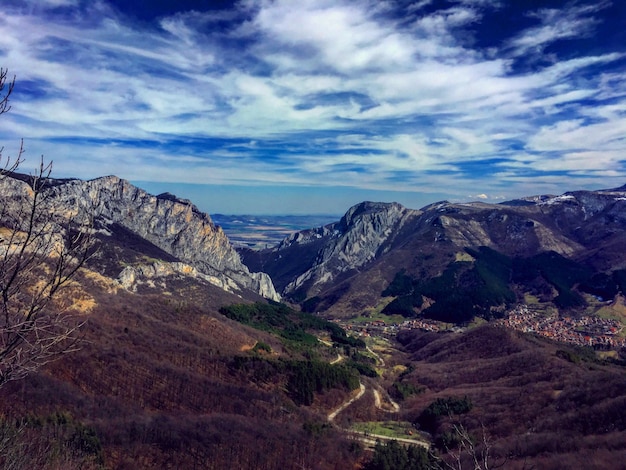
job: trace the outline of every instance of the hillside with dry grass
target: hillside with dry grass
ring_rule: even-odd
[[[493,463],[502,462],[504,468],[534,468],[538,469],[579,468],[582,461],[587,469],[624,468],[626,464],[620,460],[626,449],[626,370],[622,364],[598,359],[591,350],[553,342],[530,334],[523,334],[499,327],[485,326],[463,333],[435,334],[415,331],[402,333],[398,338],[406,355],[406,368],[399,381],[406,387],[411,384],[418,392],[402,401],[404,419],[427,428],[437,446],[449,445],[453,425],[462,425],[480,442],[485,436],[489,443]],[[473,405],[470,412],[460,415],[444,413],[427,423],[424,418],[424,410],[436,400],[450,397],[468,400]]]
[[[251,291],[236,296],[198,277],[167,271],[162,276],[138,280],[126,289],[115,276],[130,266],[138,267],[175,261],[171,256],[128,231],[119,229],[113,234],[99,237],[98,251],[55,300],[54,307],[81,324],[78,346],[38,372],[0,388],[0,466],[15,468],[208,468],[293,469],[305,467],[339,469],[360,458],[341,434],[326,425],[326,411],[341,403],[349,394],[351,389],[334,382],[314,393],[305,407],[297,400],[293,385],[298,365],[309,363],[313,357],[326,364],[337,354],[318,340],[316,334],[330,338],[329,333],[304,326],[301,334],[314,339],[313,344],[302,345],[270,331],[254,328],[228,318],[219,310],[230,305],[249,305],[263,300]],[[344,371],[343,365],[329,366]]]
[[[171,284],[167,295],[157,289],[146,289],[140,294],[117,288],[94,273],[85,273],[67,294],[77,298],[89,297],[89,301],[74,302],[75,313],[84,321],[80,349],[49,365],[43,370],[20,381],[10,383],[0,390],[0,414],[6,422],[23,421],[30,441],[38,441],[42,449],[52,445],[59,446],[62,465],[48,454],[38,456],[40,468],[54,468],[58,464],[65,468],[299,468],[302,464],[317,468],[346,468],[342,462],[357,461],[348,444],[330,429],[319,435],[310,435],[315,423],[325,423],[324,409],[342,401],[347,392],[340,389],[316,396],[312,406],[298,406],[285,391],[286,377],[278,373],[261,381],[251,380],[248,372],[237,366],[237,358],[274,358],[299,359],[302,355],[272,335],[227,319],[218,312],[219,308],[242,300],[210,285],[180,280]],[[91,432],[94,445],[75,441],[76,425]],[[267,345],[267,351],[254,349],[260,343]],[[58,416],[70,417],[58,423]]]

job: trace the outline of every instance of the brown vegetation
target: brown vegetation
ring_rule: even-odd
[[[112,292],[92,275],[80,276],[77,280],[90,291],[96,305],[84,318],[88,320],[83,329],[82,349],[24,380],[8,384],[0,393],[0,416],[9,421],[31,417],[42,419],[54,413],[69,413],[77,423],[92,429],[102,449],[103,467],[108,468],[238,468],[247,469],[346,468],[346,464],[357,461],[358,457],[336,431],[325,425],[325,409],[343,400],[349,391],[334,390],[317,396],[313,407],[297,407],[286,392],[283,377],[273,376],[257,383],[232,366],[234,356],[261,354],[254,351],[242,352],[242,347],[259,341],[271,345],[272,355],[285,355],[281,343],[273,336],[229,320],[218,313],[219,306],[242,300],[206,283],[179,280],[178,290],[170,295],[162,295],[156,289],[137,294],[120,290]],[[40,428],[29,428],[29,434],[45,433]],[[53,467],[54,461],[40,467]]]
[[[464,333],[435,334],[411,331],[402,333],[399,338],[410,356],[411,369],[401,380],[426,389],[421,393],[403,401],[403,418],[413,422],[417,421],[424,409],[438,397],[469,397],[474,409],[461,417],[442,417],[437,422],[434,438],[442,438],[460,423],[474,436],[480,439],[485,428],[491,447],[490,451],[495,461],[506,461],[506,468],[579,468],[580,462],[585,461],[585,468],[624,468],[618,457],[626,451],[626,380],[623,366],[598,361],[592,352],[493,326],[484,326]]]

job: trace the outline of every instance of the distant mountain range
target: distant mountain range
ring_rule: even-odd
[[[396,203],[365,202],[352,207],[338,222],[292,234],[275,247],[258,251],[240,250],[244,262],[251,270],[268,272],[280,294],[310,311],[324,311],[333,316],[348,316],[378,306],[389,312],[412,316],[424,314],[428,317],[450,321],[465,321],[477,315],[490,319],[507,306],[531,295],[540,302],[550,303],[562,310],[579,309],[586,306],[584,293],[612,299],[619,292],[625,291],[626,245],[626,187],[605,190],[569,192],[559,196],[545,195],[528,197],[499,204],[438,202],[418,210],[408,209]]]
[[[530,298],[563,311],[578,311],[588,306],[588,295],[611,300],[626,288],[626,187],[595,191],[574,191],[559,195],[532,196],[498,204],[436,202],[416,211],[395,203],[363,202],[349,209],[340,220],[313,228],[292,232],[306,223],[329,221],[327,216],[304,217],[210,216],[199,211],[191,202],[166,193],[155,197],[114,176],[87,181],[73,180],[52,180],[46,193],[56,216],[86,217],[90,211],[96,214],[97,233],[104,245],[135,246],[137,253],[143,249],[145,264],[111,263],[111,249],[102,264],[110,267],[108,274],[130,286],[146,277],[176,273],[199,277],[223,289],[242,295],[244,291],[276,300],[282,297],[308,311],[325,312],[330,316],[345,317],[370,309],[412,317],[417,316],[463,323],[478,315],[487,319],[498,317],[508,306]],[[0,194],[6,198],[28,186],[24,176],[16,175],[0,180]],[[237,240],[235,246],[215,220]]]

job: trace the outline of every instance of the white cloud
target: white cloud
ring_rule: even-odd
[[[569,150],[593,150],[597,151],[622,150],[626,147],[626,116],[614,119],[590,124],[581,119],[561,121],[549,126],[542,127],[537,134],[531,137],[528,142],[528,148],[536,152],[555,151],[567,152]]]
[[[515,51],[516,56],[531,53],[539,53],[548,45],[558,40],[579,38],[587,36],[598,23],[597,19],[591,15],[606,7],[609,3],[602,1],[592,5],[577,6],[554,9],[541,9],[531,15],[539,20],[540,25],[525,30],[511,41],[510,45]]]
[[[79,5],[79,0],[25,0],[26,4],[32,7],[46,8],[69,7],[74,7]]]
[[[555,41],[589,33],[595,24],[593,7],[574,7],[561,13],[542,9],[537,15],[539,25],[519,34],[507,45],[512,55],[474,50],[461,40],[460,31],[480,22],[482,8],[494,7],[489,2],[467,1],[409,22],[384,13],[390,5],[367,1],[251,1],[240,4],[248,18],[233,30],[214,28],[217,19],[236,16],[237,12],[186,13],[160,19],[159,28],[143,28],[116,15],[99,1],[79,19],[54,22],[36,13],[12,12],[0,20],[0,50],[4,52],[3,62],[20,81],[36,83],[43,88],[41,96],[14,103],[13,113],[3,117],[2,137],[38,139],[28,148],[46,151],[46,138],[85,139],[85,145],[48,143],[48,147],[82,177],[124,171],[127,178],[198,182],[266,182],[349,185],[381,189],[431,190],[438,184],[462,198],[479,182],[488,195],[502,193],[500,186],[527,180],[514,171],[589,171],[598,176],[602,170],[618,177],[624,170],[619,156],[626,150],[626,76],[618,72],[592,73],[594,66],[608,67],[625,57],[620,53],[581,55],[526,74],[512,74],[514,55],[539,50]],[[88,145],[89,140],[142,140],[166,143],[170,139],[248,138],[258,143],[244,152],[208,148],[173,156],[155,144],[153,150]],[[462,174],[459,163],[500,158],[498,177]],[[271,139],[280,142],[268,162],[256,154]],[[114,152],[125,164],[101,163]],[[430,2],[416,2],[412,8],[417,12]],[[585,100],[604,100],[591,106],[580,104]],[[232,159],[245,162],[232,169]]]
[[[399,32],[390,24],[381,23],[370,17],[367,5],[347,2],[277,1],[264,3],[253,22],[255,29],[254,34],[262,36],[263,40],[257,49],[264,54],[271,49],[270,59],[274,64],[284,68],[287,72],[323,66],[342,73],[369,70],[381,70],[390,67],[410,67],[412,57],[416,52],[412,42],[406,33]]]

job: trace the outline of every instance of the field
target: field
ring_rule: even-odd
[[[376,435],[399,439],[402,438],[408,438],[418,433],[418,432],[410,422],[404,421],[371,421],[369,422],[361,422],[353,424],[351,430],[356,432],[363,433],[367,435]]]

